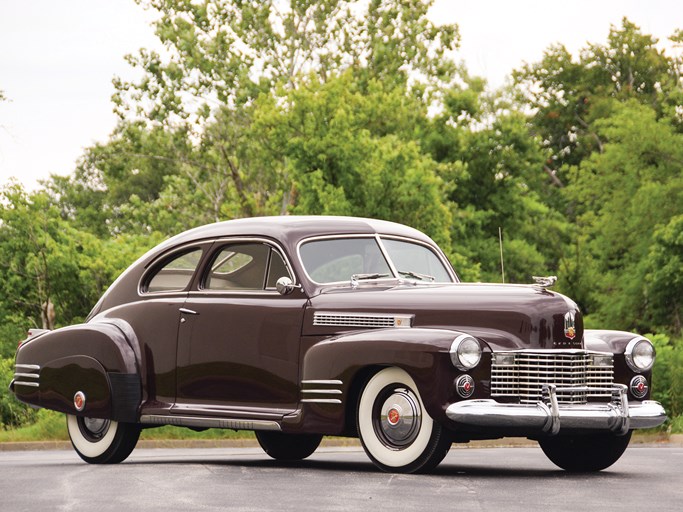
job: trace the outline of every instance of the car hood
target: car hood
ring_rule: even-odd
[[[376,328],[392,328],[385,322],[395,316],[399,317],[394,328],[412,327],[447,329],[472,334],[488,344],[493,350],[582,348],[583,322],[578,306],[565,296],[536,286],[456,283],[445,285],[404,284],[387,288],[379,285],[328,289],[324,293],[312,298],[306,314],[303,330],[304,335],[325,336],[368,328],[368,321],[375,322]],[[354,318],[360,319],[354,326]]]

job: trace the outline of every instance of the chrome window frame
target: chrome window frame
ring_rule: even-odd
[[[261,243],[278,252],[282,258],[289,273],[292,278],[294,286],[298,284],[297,276],[286,253],[279,243],[267,238],[257,237],[245,237],[239,236],[237,237],[221,238],[213,240],[213,245],[209,252],[209,257],[219,253],[227,245],[243,243]],[[188,290],[188,297],[207,296],[245,295],[258,296],[282,296],[275,288],[270,289],[266,288],[256,290],[254,289],[229,289],[215,290],[204,288],[203,286],[206,276],[200,274],[197,286],[197,290]],[[210,270],[211,265],[206,265],[202,271]]]

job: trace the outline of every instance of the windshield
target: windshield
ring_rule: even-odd
[[[425,280],[435,282],[452,282],[452,279],[440,259],[429,249],[423,245],[401,240],[382,238],[382,242],[386,249],[399,275],[420,280]]]
[[[421,244],[398,239],[370,237],[349,237],[317,240],[306,242],[300,246],[301,259],[309,278],[318,283],[348,282],[352,280],[370,280],[386,278],[397,278],[428,282],[454,282],[444,264],[432,250]],[[388,255],[391,261],[386,260]]]

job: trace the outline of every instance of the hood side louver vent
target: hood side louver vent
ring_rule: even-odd
[[[380,328],[408,328],[412,326],[412,315],[384,314],[341,313],[337,312],[319,312],[314,314],[313,325],[318,326],[351,327]]]

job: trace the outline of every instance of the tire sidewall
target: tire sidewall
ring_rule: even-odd
[[[67,415],[67,428],[72,444],[74,448],[84,460],[95,462],[102,458],[106,458],[107,453],[112,447],[116,439],[116,435],[119,427],[116,421],[110,420],[110,425],[105,435],[96,441],[91,441],[84,436],[78,424],[78,417],[74,415]]]
[[[375,374],[367,383],[362,392],[359,403],[357,418],[358,430],[363,446],[370,457],[382,466],[393,469],[406,468],[420,459],[429,446],[433,430],[433,420],[426,411],[420,395],[414,381],[407,372],[399,368],[393,367],[384,369]],[[418,434],[411,444],[401,449],[392,449],[382,442],[375,431],[374,422],[372,415],[376,399],[384,389],[392,385],[409,388],[418,399],[421,412],[421,423]]]

